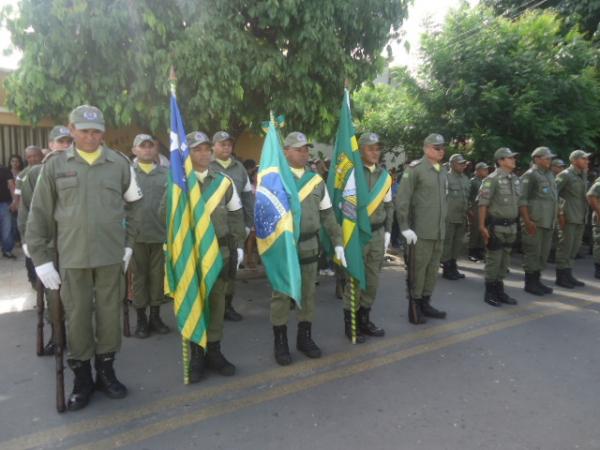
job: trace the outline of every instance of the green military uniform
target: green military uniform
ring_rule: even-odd
[[[61,294],[67,320],[67,331],[70,360],[87,361],[95,354],[113,353],[119,350],[121,342],[120,317],[120,306],[124,291],[123,262],[124,248],[132,246],[135,232],[131,215],[132,209],[126,208],[126,202],[137,201],[141,196],[127,158],[117,152],[106,147],[101,147],[99,158],[91,165],[79,155],[76,149],[72,147],[64,152],[54,154],[44,165],[37,182],[26,227],[26,241],[36,267],[54,260],[54,256],[47,244],[56,238],[60,272],[62,281]],[[97,320],[95,330],[92,322],[93,314]]]
[[[459,273],[456,265],[456,261],[461,251],[466,230],[466,223],[469,204],[470,182],[466,175],[450,168],[447,178],[448,182],[447,203],[447,213],[445,227],[446,227],[444,243],[441,259],[444,270],[444,277],[453,280],[464,278],[464,275]],[[450,159],[450,166],[455,163],[466,163],[461,154],[454,154]]]
[[[592,215],[593,237],[593,256],[595,267],[595,277],[600,279],[600,218],[595,210]],[[592,197],[596,197],[600,200],[600,176],[594,182],[588,191],[586,196]]]
[[[401,231],[411,229],[417,234],[418,239],[415,245],[415,284],[412,288],[411,296],[415,299],[420,299],[431,296],[435,285],[446,229],[445,225],[447,213],[447,172],[440,164],[436,168],[425,156],[423,158],[412,162],[404,173],[395,202],[397,218]]]
[[[254,224],[254,207],[255,199],[252,187],[246,169],[240,161],[233,157],[231,157],[228,164],[223,164],[220,160],[215,160],[210,163],[210,168],[226,175],[234,182],[236,190],[241,200],[243,209],[244,223],[245,227],[249,230],[253,228]],[[232,246],[229,251],[231,262],[229,276],[226,285],[226,305],[229,310],[227,315],[234,320],[240,320],[242,317],[233,310],[231,304],[235,289],[235,282],[237,270],[237,248]],[[213,143],[229,139],[233,140],[227,132],[219,131],[213,137]]]
[[[549,254],[548,263],[554,264],[556,261],[556,250],[558,245],[559,235],[559,226],[558,221],[554,228],[551,245],[551,249]],[[551,165],[551,170],[556,177],[566,166],[563,160],[559,158],[553,158]],[[559,214],[560,212],[560,198],[559,200]]]
[[[212,191],[214,183],[225,183],[227,187],[211,215],[211,221],[219,244],[224,266],[220,276],[213,285],[209,298],[210,306],[210,318],[207,330],[207,338],[209,343],[218,342],[222,339],[227,284],[231,270],[230,265],[237,263],[230,259],[230,248],[241,248],[245,237],[243,213],[242,206],[233,181],[210,167],[204,179],[196,172],[203,197]]]
[[[139,164],[135,164],[134,168],[143,196],[136,209],[135,220],[138,225],[133,250],[133,259],[132,264],[134,297],[133,304],[138,314],[138,325],[136,329],[136,337],[147,337],[149,331],[156,331],[162,335],[169,331],[159,318],[159,309],[164,297],[164,252],[163,247],[166,237],[166,228],[164,219],[157,207],[166,192],[168,169],[159,165],[155,165],[150,172],[143,171]],[[146,321],[146,307],[150,307],[150,329],[148,329]]]
[[[373,191],[377,186],[381,186],[378,201],[369,208],[372,235],[371,240],[363,247],[363,259],[365,266],[365,275],[366,289],[361,291],[356,307],[369,310],[374,303],[379,285],[379,275],[383,265],[385,253],[385,233],[391,233],[394,209],[392,201],[391,188],[391,177],[385,169],[377,166],[370,168],[363,166],[364,175],[369,192]],[[344,293],[344,309],[351,310],[351,288],[347,282]]]
[[[327,232],[331,239],[334,246],[342,246],[340,227],[336,221],[324,181],[319,175],[306,169],[300,178],[294,172],[294,177],[299,192],[301,204],[301,212],[300,235],[298,247],[302,281],[302,290],[301,307],[298,312],[298,322],[313,322],[315,306],[315,286],[317,278],[319,248],[318,233],[322,226]],[[279,326],[287,324],[290,310],[290,301],[289,297],[279,292],[274,292],[271,301],[271,322],[273,326]]]
[[[471,212],[471,215],[469,227],[469,255],[472,260],[478,260],[482,259],[485,245],[479,229],[479,210],[477,198],[483,180],[479,176],[474,176],[470,179],[469,196],[469,208]],[[483,163],[478,163],[475,167],[476,170],[480,168],[488,168],[487,164]]]
[[[544,269],[550,252],[552,237],[557,221],[558,197],[554,175],[550,169],[545,169],[535,164],[521,176],[521,191],[519,201],[519,209],[526,209],[530,219],[536,226],[535,236],[531,236],[527,231],[525,220],[521,220],[523,259],[523,265],[525,273],[525,291],[537,295],[551,294],[553,289],[541,283],[541,273]],[[532,152],[532,157],[549,158],[556,156],[546,147],[539,147]]]

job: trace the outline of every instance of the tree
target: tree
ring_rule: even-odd
[[[4,16],[15,45],[24,55],[21,66],[7,81],[8,105],[22,118],[35,122],[46,116],[61,118],[75,105],[87,102],[99,106],[105,113],[110,124],[118,126],[136,124],[151,131],[164,131],[168,122],[168,66],[174,65],[178,75],[178,94],[188,129],[199,128],[209,131],[222,127],[237,132],[250,125],[258,129],[271,111],[285,114],[290,128],[302,129],[316,136],[332,135],[345,78],[356,85],[373,78],[383,65],[382,49],[406,17],[409,0],[224,0],[217,2],[205,0],[106,0],[98,3],[88,0],[23,0],[17,18],[5,9]]]

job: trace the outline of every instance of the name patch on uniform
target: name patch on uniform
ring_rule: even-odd
[[[55,178],[62,178],[75,177],[77,176],[77,172],[75,171],[69,171],[67,172],[61,172],[56,174]]]

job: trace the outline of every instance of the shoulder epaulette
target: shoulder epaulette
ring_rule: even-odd
[[[409,167],[415,167],[419,165],[423,160],[422,157],[421,159],[413,160],[409,165]]]
[[[52,151],[45,155],[42,161],[42,164],[45,163],[52,158],[57,155],[63,152],[59,151],[55,151],[57,150],[53,151]]]

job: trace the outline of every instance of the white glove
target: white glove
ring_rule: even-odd
[[[248,237],[249,233],[250,235],[251,229],[252,228],[246,227],[245,227],[245,237]]]
[[[240,248],[237,248],[237,261],[236,270],[239,270],[239,268],[244,258],[244,250]]]
[[[52,262],[48,262],[39,266],[36,266],[35,269],[37,275],[40,280],[45,287],[52,290],[58,290],[60,286],[61,282],[60,275],[56,270]]]
[[[28,251],[27,245],[28,244],[24,243],[22,245],[22,250],[24,254],[27,258],[29,258],[31,257]]]
[[[402,234],[406,240],[408,245],[412,244],[416,244],[417,240],[417,236],[413,230],[409,229],[402,231]]]
[[[390,243],[391,237],[391,233],[389,232],[385,232],[384,235],[384,253],[386,253],[388,249]]]
[[[341,246],[337,246],[334,248],[335,256],[335,257],[343,267],[347,267],[347,264],[345,256],[344,248]]]
[[[123,260],[122,258],[124,268],[123,269],[124,273],[126,273],[133,253],[133,250],[130,248],[125,246]]]

